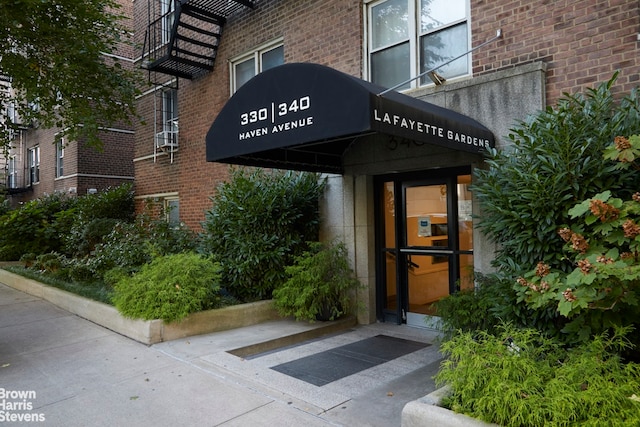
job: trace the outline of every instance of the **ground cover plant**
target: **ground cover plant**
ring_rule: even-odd
[[[106,285],[103,281],[97,280],[74,281],[66,278],[62,279],[53,274],[43,274],[43,272],[34,268],[26,268],[22,266],[8,266],[4,269],[11,272],[45,284],[50,286],[70,292],[83,297],[107,304],[112,304],[112,288]]]

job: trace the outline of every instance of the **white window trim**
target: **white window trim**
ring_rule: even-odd
[[[7,164],[8,172],[8,180],[9,178],[8,188],[17,188],[18,184],[17,180],[18,176],[17,163],[17,155],[11,155],[8,160],[8,166]]]
[[[175,225],[177,225],[181,223],[179,219],[179,210],[180,200],[178,196],[172,196],[168,197],[163,198],[163,207],[165,219],[166,223],[170,223],[170,219],[171,213],[169,209],[170,206],[169,206],[171,202],[176,201],[178,204],[178,224]]]
[[[61,168],[60,164],[60,160],[64,161],[65,143],[64,138],[60,138],[56,143],[56,154],[55,158],[56,158],[55,172],[56,178],[60,178],[64,177],[64,173],[59,173]],[[62,171],[64,172],[64,162],[62,166]]]
[[[40,148],[38,144],[28,149],[28,158],[29,180],[31,185],[36,184],[40,182]],[[35,180],[32,179],[33,175],[31,170],[33,166],[34,171],[37,171],[37,179]]]
[[[362,54],[363,74],[362,78],[371,82],[370,52],[369,49],[372,44],[370,39],[372,35],[369,30],[369,26],[371,21],[370,11],[375,4],[384,2],[386,0],[363,0],[362,16],[364,24],[363,27],[363,45]],[[411,0],[409,12],[414,18],[410,24],[410,60],[412,68],[410,77],[415,77],[420,74],[417,54],[420,35],[417,31],[418,27],[418,17],[415,9],[417,0]],[[472,47],[472,34],[470,0],[465,0],[465,7],[466,19],[468,29],[467,34],[467,51],[470,51]],[[473,65],[472,51],[467,54],[467,64],[468,73],[448,80],[449,81],[454,81],[467,79],[473,75],[472,63]],[[436,86],[432,83],[420,85],[420,77],[411,81],[410,88],[399,90],[401,92],[408,92],[420,88]],[[456,25],[466,20],[459,20],[454,23],[449,24],[449,26]]]
[[[236,79],[235,66],[240,63],[252,58],[253,57],[255,61],[255,75],[259,74],[262,70],[261,55],[266,52],[282,46],[284,46],[284,37],[279,38],[258,46],[249,51],[231,58],[228,61],[229,66],[230,84],[230,93],[233,94],[236,90]]]

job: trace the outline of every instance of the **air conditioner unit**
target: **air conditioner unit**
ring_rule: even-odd
[[[168,149],[175,150],[178,146],[178,131],[161,131],[156,134],[155,139],[156,148],[161,149]]]

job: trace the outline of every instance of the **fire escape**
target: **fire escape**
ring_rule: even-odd
[[[245,8],[253,8],[258,0],[149,0],[149,23],[144,42],[142,67],[148,71],[188,79],[200,77],[213,69],[215,60],[223,29],[228,17]]]
[[[213,70],[224,25],[230,16],[247,8],[253,9],[258,0],[148,0],[148,28],[145,35],[142,57],[142,68],[148,70],[149,80],[155,87],[154,109],[155,113],[154,126],[154,162],[159,154],[166,154],[173,164],[174,153],[178,151],[178,114],[177,91],[179,78],[192,80]]]

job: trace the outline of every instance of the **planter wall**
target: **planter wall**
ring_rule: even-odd
[[[63,290],[48,286],[34,280],[0,269],[0,282],[13,288],[48,301],[63,309],[142,343],[151,344],[196,335],[237,328],[280,318],[271,301],[262,301],[217,309],[192,314],[180,322],[168,323],[158,319],[148,321],[125,318],[112,306],[85,298]]]
[[[401,427],[418,427],[427,426],[450,427],[500,427],[496,424],[490,424],[462,414],[456,413],[440,406],[442,400],[449,392],[448,387],[443,387],[417,400],[408,403],[403,407],[401,418]]]

